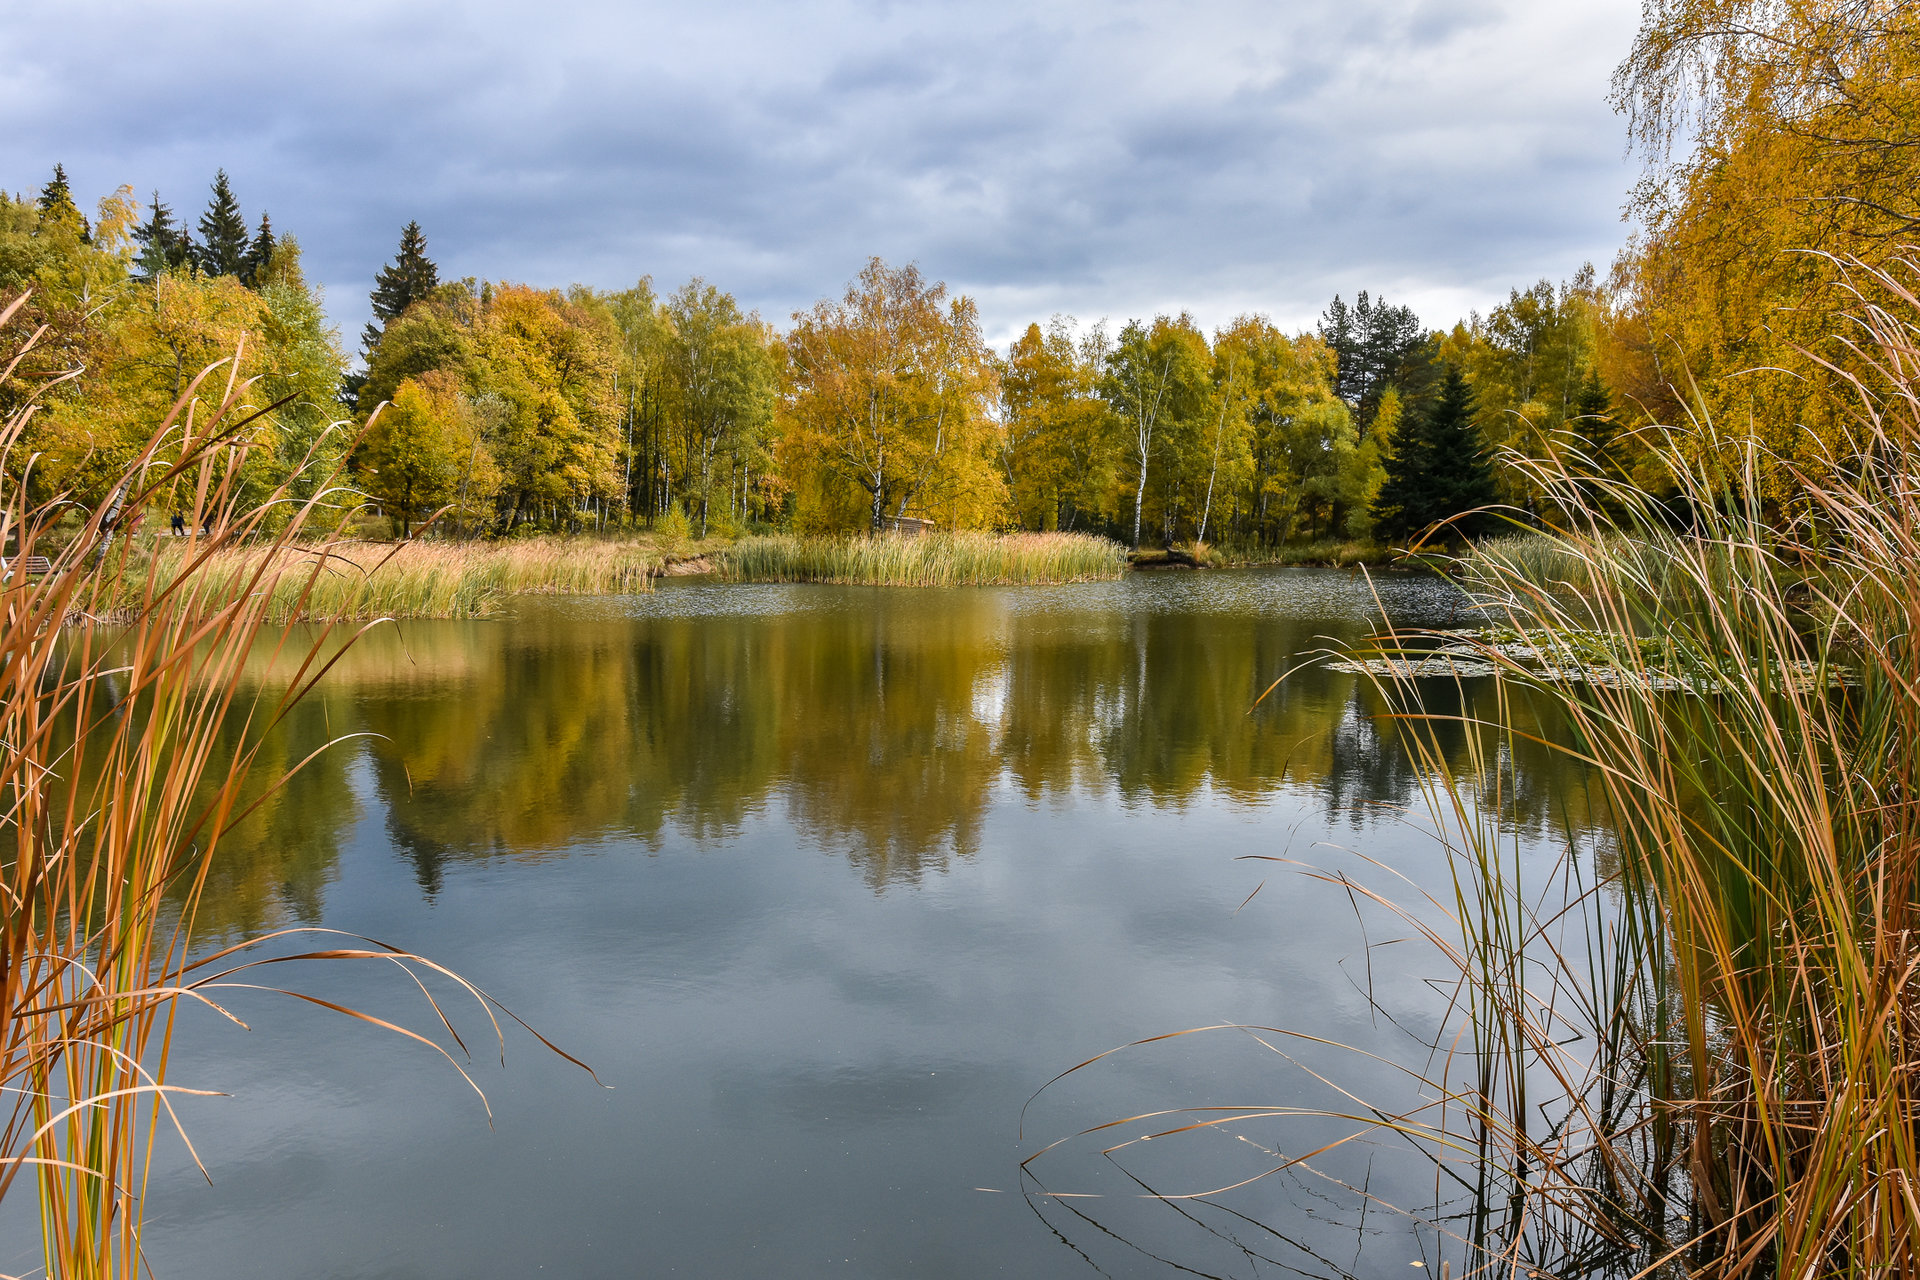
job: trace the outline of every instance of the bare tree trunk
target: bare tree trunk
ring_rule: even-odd
[[[1196,542],[1204,541],[1208,522],[1217,473],[1219,451],[1224,428],[1216,433],[1216,437],[1205,500],[1203,506],[1203,512],[1196,537]]]
[[[481,441],[476,431],[468,463],[462,477],[459,492],[459,508],[456,520],[456,528],[459,536],[466,537],[466,507],[471,473],[477,461],[477,454]]]
[[[1140,534],[1142,519],[1144,492],[1147,481],[1147,448],[1143,446],[1140,455],[1140,472],[1136,490],[1135,510],[1133,523],[1132,542],[1133,549],[1138,550],[1140,546]]]
[[[632,491],[634,416],[634,388],[630,383],[629,390],[629,404],[627,412],[626,450],[625,467],[622,490],[622,501],[628,508],[629,521],[631,522],[633,502]]]

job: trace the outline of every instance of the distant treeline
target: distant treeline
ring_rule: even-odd
[[[1544,280],[1443,330],[1367,291],[1330,302],[1314,332],[1288,334],[1254,313],[1207,334],[1185,313],[1083,325],[1064,315],[1033,323],[1002,353],[983,341],[975,303],[908,267],[871,260],[842,293],[774,325],[700,278],[663,293],[647,278],[620,292],[442,278],[415,223],[376,280],[358,374],[302,274],[297,241],[246,219],[224,172],[191,229],[155,194],[143,205],[123,186],[83,217],[60,168],[36,195],[0,196],[0,301],[34,291],[16,326],[47,326],[34,373],[83,372],[47,390],[30,439],[35,487],[92,504],[200,368],[238,350],[256,402],[278,406],[252,424],[243,480],[264,489],[308,459],[340,463],[404,534],[426,513],[451,507],[443,527],[471,534],[685,520],[696,532],[864,530],[903,514],[949,526],[1086,530],[1133,542],[1407,540],[1436,520],[1495,503],[1519,520],[1550,518],[1519,459],[1579,453],[1581,466],[1659,489],[1658,457],[1639,429],[1652,422],[1716,424],[1709,449],[1763,443],[1759,463],[1729,467],[1729,486],[1782,504],[1839,427],[1809,417],[1807,388],[1847,365],[1845,350],[1818,350],[1812,323],[1845,284],[1845,254],[1896,244],[1884,223],[1912,203],[1907,171],[1827,173],[1818,147],[1757,115],[1719,118],[1714,153],[1675,165],[1638,197],[1642,229],[1603,283],[1589,266],[1559,285]],[[1843,182],[1879,195],[1820,203],[1806,189]],[[1731,260],[1728,247],[1763,231],[1765,253]],[[1800,234],[1831,248],[1829,258],[1789,252]],[[1648,130],[1662,128],[1661,102],[1641,103]]]

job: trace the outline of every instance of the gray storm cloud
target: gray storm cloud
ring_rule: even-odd
[[[1541,275],[1563,276],[1620,243],[1619,208],[1631,176],[1604,89],[1638,18],[1635,0],[1552,6],[1522,3],[1048,4],[1027,7],[880,3],[665,5],[611,4],[108,4],[83,1],[11,15],[0,35],[0,112],[9,123],[4,185],[31,189],[60,160],[89,200],[124,181],[195,216],[215,167],[227,168],[247,211],[299,236],[343,333],[358,332],[371,279],[409,218],[420,219],[445,274],[620,287],[645,274],[666,285],[701,274],[776,320],[842,287],[869,254],[910,261],[978,298],[995,337],[1059,310],[1089,319],[1188,308],[1210,325],[1249,309],[1307,325],[1334,291],[1383,290],[1439,324]]]

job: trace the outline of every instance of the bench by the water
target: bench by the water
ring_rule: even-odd
[[[52,567],[48,557],[36,555],[21,557],[0,558],[0,579],[12,578],[16,573],[28,576],[38,576],[50,573]]]

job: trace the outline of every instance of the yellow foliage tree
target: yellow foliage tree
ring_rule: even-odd
[[[1070,528],[1085,515],[1100,516],[1115,479],[1118,459],[1112,412],[1097,391],[1105,334],[1098,329],[1076,341],[1072,319],[1055,315],[1044,332],[1034,323],[1011,346],[999,369],[1001,427],[1000,458],[1014,521],[1028,529]]]
[[[1649,6],[1633,51],[1615,74],[1614,101],[1628,113],[1651,166],[1634,204],[1642,229],[1617,271],[1666,381],[1685,389],[1685,398],[1713,419],[1722,438],[1757,438],[1780,464],[1761,479],[1769,498],[1792,492],[1791,468],[1821,468],[1838,429],[1827,408],[1846,399],[1826,394],[1828,373],[1812,355],[1854,368],[1848,350],[1836,343],[1828,316],[1846,301],[1846,261],[1884,262],[1920,233],[1920,17],[1915,5],[1884,0],[1658,0]]]
[[[385,409],[374,415],[356,453],[355,466],[368,493],[399,521],[401,538],[408,538],[415,520],[444,505],[485,502],[499,485],[499,472],[479,433],[479,417],[454,378],[442,370],[404,380]]]
[[[275,353],[264,339],[268,312],[264,300],[231,277],[204,279],[168,272],[147,287],[138,289],[106,315],[82,395],[61,399],[37,420],[32,442],[39,455],[40,480],[53,491],[67,492],[87,506],[102,501],[175,400],[202,369],[239,351],[242,363],[237,372],[241,378],[273,367]],[[276,421],[269,415],[247,425],[245,441],[257,458],[276,452]]]
[[[1475,423],[1490,447],[1530,458],[1565,457],[1568,449],[1584,444],[1578,422],[1584,410],[1582,392],[1592,378],[1599,377],[1598,333],[1607,305],[1590,266],[1557,287],[1544,278],[1524,292],[1516,289],[1485,318],[1475,313],[1440,338],[1438,358],[1459,368],[1475,393]],[[1525,468],[1500,468],[1497,479],[1503,501],[1538,512],[1543,498]]]
[[[578,300],[516,284],[492,289],[481,307],[473,336],[473,357],[467,371],[472,391],[497,395],[504,409],[487,444],[501,472],[506,529],[541,504],[578,503],[597,496],[616,496],[620,488],[614,445],[618,415],[613,395],[617,337],[604,317]]]
[[[664,309],[668,325],[660,371],[671,394],[670,411],[678,421],[681,465],[701,537],[708,535],[720,463],[731,462],[730,473],[743,482],[761,450],[773,414],[776,376],[768,330],[756,314],[742,313],[733,297],[697,278],[676,291]]]
[[[796,315],[788,339],[781,454],[797,492],[796,524],[815,528],[850,527],[856,510],[864,510],[866,526],[877,530],[886,518],[918,511],[952,527],[978,527],[996,522],[1004,505],[1005,485],[996,463],[999,432],[990,410],[995,380],[993,354],[981,338],[976,307],[966,296],[948,300],[944,283],[927,283],[915,266],[893,269],[874,257],[839,300],[824,300]]]
[[[1127,467],[1133,480],[1130,545],[1139,547],[1150,478],[1157,476],[1155,495],[1163,537],[1169,539],[1181,511],[1191,497],[1188,472],[1193,443],[1209,402],[1212,357],[1206,339],[1187,313],[1175,317],[1157,316],[1150,325],[1134,320],[1128,322],[1105,357],[1100,388],[1114,415]]]
[[[1368,466],[1378,466],[1378,450],[1362,452],[1349,406],[1335,392],[1336,355],[1321,338],[1311,334],[1287,336],[1262,316],[1241,317],[1215,337],[1215,364],[1236,363],[1246,383],[1246,446],[1244,511],[1246,529],[1257,540],[1284,541],[1296,535],[1331,534],[1365,509]]]

